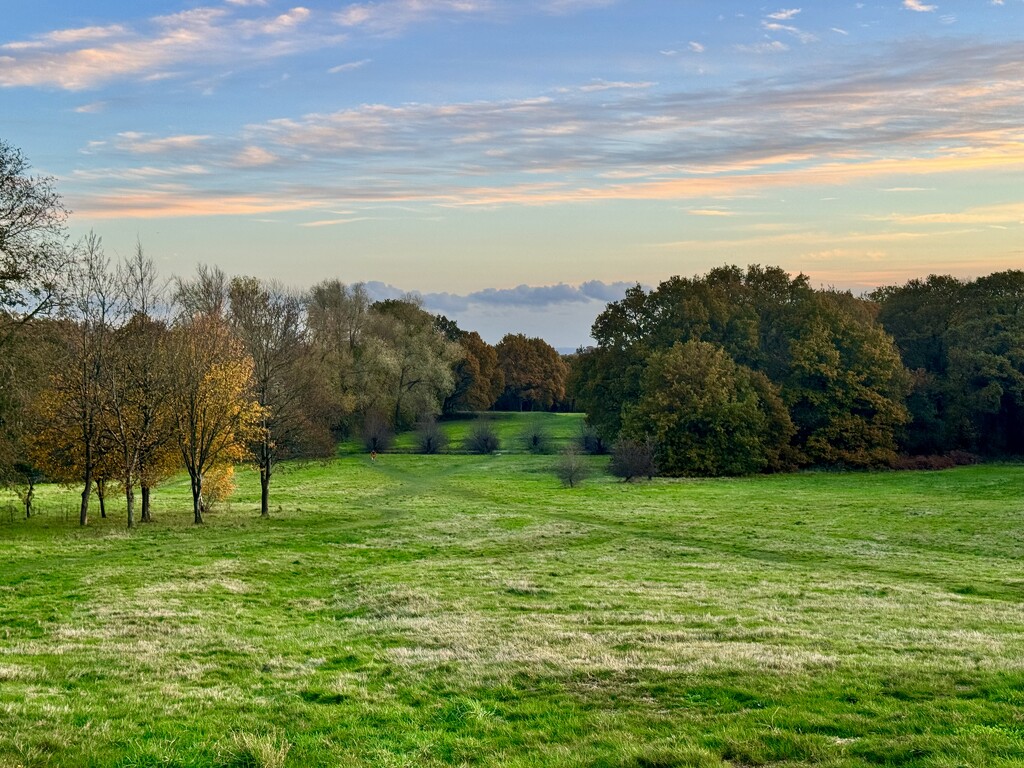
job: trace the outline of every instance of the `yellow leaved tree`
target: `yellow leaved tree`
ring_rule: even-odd
[[[265,413],[253,396],[253,362],[221,318],[208,315],[198,315],[181,319],[172,331],[172,411],[175,420],[178,445],[182,460],[190,476],[195,523],[202,523],[204,510],[204,476],[216,467],[250,459],[248,446],[257,440]]]

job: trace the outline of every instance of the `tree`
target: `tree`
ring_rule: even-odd
[[[554,470],[557,477],[562,481],[563,485],[573,488],[582,483],[589,473],[589,469],[582,455],[575,446],[570,445],[562,451],[555,465]]]
[[[505,406],[512,406],[514,410],[534,410],[536,406],[547,410],[564,397],[568,370],[559,353],[552,347],[540,338],[529,338],[522,334],[507,334],[496,346],[499,363],[505,382],[505,391],[502,399]]]
[[[485,342],[476,331],[470,332],[458,330],[454,323],[449,321],[447,337],[458,344],[460,348],[460,355],[453,367],[453,388],[451,393],[445,398],[442,409],[444,413],[485,410],[491,407],[501,394],[504,388],[504,377],[498,362],[497,352],[493,346]],[[454,326],[456,333],[449,331]]]
[[[765,375],[779,390],[796,429],[790,456],[804,463],[841,463],[863,466],[889,463],[895,456],[896,437],[907,417],[903,402],[907,389],[907,376],[891,339],[875,320],[872,303],[833,291],[813,291],[806,276],[791,277],[779,268],[753,265],[744,270],[734,266],[720,267],[697,279],[671,278],[649,293],[638,286],[628,291],[624,300],[610,304],[594,323],[592,334],[598,343],[595,349],[581,351],[574,362],[574,390],[592,425],[608,440],[623,428],[623,415],[641,399],[646,369],[653,355],[670,350],[674,344],[695,341],[716,344],[737,364]]]
[[[264,283],[250,276],[232,279],[228,288],[230,325],[254,363],[253,377],[256,402],[261,406],[264,418],[257,443],[253,446],[261,481],[261,516],[269,517],[269,487],[274,468],[280,458],[299,455],[328,454],[331,444],[328,433],[318,425],[310,403],[316,381],[308,346],[302,298],[276,282]]]
[[[133,256],[118,265],[116,276],[122,322],[112,333],[110,349],[101,376],[101,392],[106,471],[121,484],[126,497],[127,525],[133,528],[135,520],[135,487],[142,488],[142,522],[151,522],[150,491],[153,485],[176,468],[175,431],[171,411],[171,381],[169,365],[169,333],[166,322],[153,316],[165,301],[154,263],[144,253],[138,242]]]
[[[424,416],[439,413],[445,396],[452,390],[452,366],[459,354],[457,345],[447,339],[435,326],[433,316],[423,310],[416,301],[410,299],[378,301],[372,306],[367,335],[358,357],[357,372],[361,383],[363,410],[375,409],[388,414],[395,429],[411,426]]]
[[[867,311],[860,301],[848,294],[819,292],[802,307],[788,344],[789,366],[781,385],[782,395],[797,430],[795,443],[811,464],[843,464],[857,467],[888,466],[895,460],[897,434],[909,417],[903,402],[909,388],[909,379],[891,337],[876,323],[857,313]]]
[[[614,476],[619,477],[628,482],[634,478],[646,477],[650,480],[658,471],[656,464],[656,452],[657,448],[655,440],[651,436],[646,436],[642,439],[638,440],[622,437],[616,440],[613,446],[609,470]]]
[[[109,443],[110,462],[125,493],[128,528],[134,527],[135,487],[141,484],[144,489],[142,520],[148,523],[151,519],[148,491],[170,468],[175,435],[175,424],[171,410],[171,372],[168,366],[169,340],[166,325],[141,313],[135,315],[112,335],[112,347],[103,382],[104,424]]]
[[[7,344],[4,355],[0,355],[0,372],[5,384],[0,390],[3,401],[0,405],[0,485],[14,492],[23,503],[27,517],[32,515],[35,487],[44,477],[42,470],[29,453],[32,437],[42,428],[33,405],[39,393],[46,388],[55,361],[62,344],[57,336],[58,325],[50,320],[29,324]]]
[[[747,474],[780,468],[782,455],[795,429],[776,389],[764,375],[737,364],[720,346],[698,341],[689,341],[652,355],[645,372],[640,399],[626,410],[622,435],[638,443],[650,436],[657,446],[657,465],[661,474],[710,476]]]
[[[65,224],[68,213],[56,191],[53,177],[31,175],[31,167],[22,152],[0,139],[0,351],[6,345],[15,330],[33,318],[49,310],[57,297],[70,257],[66,244]]]
[[[370,300],[363,284],[347,286],[337,280],[328,280],[315,285],[309,292],[306,305],[308,329],[315,375],[322,381],[314,390],[321,395],[320,407],[323,417],[334,432],[343,433],[352,428],[351,418],[359,403],[361,393],[357,373],[357,360],[360,356],[369,319]]]
[[[182,317],[172,330],[171,374],[173,383],[171,403],[180,455],[190,477],[195,524],[203,523],[203,475],[220,464],[242,461],[249,456],[248,446],[259,439],[264,411],[255,400],[252,391],[253,362],[223,320],[203,314]]]
[[[47,388],[41,391],[34,407],[40,428],[32,440],[31,454],[49,477],[66,482],[81,481],[82,487],[79,521],[84,526],[88,521],[89,500],[105,448],[103,422],[104,397],[103,382],[109,360],[110,342],[116,299],[115,282],[99,237],[91,232],[83,241],[79,257],[69,272],[68,317],[61,325],[62,346]]]

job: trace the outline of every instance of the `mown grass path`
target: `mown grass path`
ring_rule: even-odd
[[[177,481],[154,497],[157,522],[128,533],[120,511],[82,531],[62,514],[74,493],[46,488],[39,518],[0,521],[0,766],[450,766],[1024,766],[1024,468],[1005,464],[932,473],[806,474],[748,479],[621,484],[601,475],[572,490],[561,488],[551,473],[552,456],[383,456],[374,463],[362,455],[285,469],[276,480],[271,519],[258,519],[258,482],[244,472],[240,497],[199,529],[190,525],[186,483]]]

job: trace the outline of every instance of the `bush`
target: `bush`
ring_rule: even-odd
[[[535,454],[545,454],[550,452],[550,437],[547,431],[541,422],[534,420],[529,423],[522,435],[522,441],[525,448],[528,452]]]
[[[965,451],[952,451],[946,454],[936,455],[900,455],[892,465],[892,469],[903,470],[938,470],[952,468],[958,466],[976,464],[979,460],[976,455]]]
[[[563,451],[555,465],[555,473],[565,486],[572,488],[580,484],[589,474],[589,470],[582,456],[575,446],[570,446]]]
[[[237,488],[235,477],[235,470],[233,464],[217,464],[210,468],[203,476],[203,483],[201,503],[204,512],[212,510],[230,497]]]
[[[605,455],[608,451],[608,445],[595,427],[582,422],[578,439],[579,449],[584,453],[592,455]]]
[[[488,454],[492,453],[500,448],[500,441],[494,428],[490,423],[481,421],[474,424],[465,442],[465,447],[467,451],[480,454]]]
[[[622,478],[627,482],[633,478],[646,477],[650,479],[658,472],[655,461],[656,445],[654,439],[649,437],[642,440],[634,440],[626,438],[620,438],[613,446],[610,470],[614,476]]]
[[[365,415],[361,434],[362,442],[367,452],[382,452],[390,448],[394,440],[394,433],[386,417],[378,411],[371,411]]]
[[[441,428],[434,417],[429,416],[421,419],[417,426],[416,433],[416,445],[420,453],[429,454],[434,454],[442,452],[447,448],[449,442],[447,433]]]

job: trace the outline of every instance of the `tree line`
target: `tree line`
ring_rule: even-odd
[[[129,527],[135,523],[135,491],[141,494],[140,520],[151,519],[150,492],[162,480],[184,468],[190,476],[195,522],[201,522],[206,508],[232,486],[233,464],[251,458],[260,470],[262,515],[268,515],[270,482],[280,459],[331,455],[338,439],[358,431],[407,429],[438,414],[502,406],[520,409],[549,408],[564,401],[568,368],[559,353],[542,340],[511,333],[495,346],[446,318],[425,312],[414,297],[373,302],[363,287],[329,279],[302,291],[252,277],[227,275],[217,267],[200,266],[194,275],[163,282],[139,243],[130,257],[112,263],[95,233],[70,244],[65,229],[67,215],[51,178],[34,175],[21,152],[0,140],[0,483],[17,491],[30,515],[35,486],[42,478],[81,485],[80,523],[86,524],[94,491],[104,515],[107,484],[118,486],[126,497]]]
[[[247,458],[259,467],[262,515],[268,515],[271,479],[282,458],[330,456],[338,439],[361,433],[371,448],[385,444],[385,436],[460,411],[557,409],[586,411],[585,450],[598,453],[616,445],[614,468],[623,475],[734,475],[815,466],[896,467],[907,454],[1004,456],[1024,454],[1024,271],[1008,271],[971,281],[936,275],[864,294],[813,288],[807,275],[791,276],[779,267],[721,267],[694,278],[673,277],[651,290],[636,286],[606,307],[593,324],[594,345],[565,358],[541,339],[510,333],[494,346],[445,317],[428,313],[414,296],[373,302],[364,287],[329,278],[303,291],[201,265],[194,274],[162,281],[140,243],[129,257],[113,263],[95,234],[70,244],[65,227],[68,216],[50,178],[35,176],[19,151],[0,141],[0,483],[18,492],[29,514],[35,486],[43,478],[82,485],[81,524],[86,524],[94,488],[102,516],[108,483],[125,493],[129,526],[135,523],[135,491],[141,495],[140,520],[150,520],[150,492],[160,481],[183,469],[190,475],[195,521],[233,486],[233,464]]]
[[[849,292],[813,288],[807,275],[792,277],[780,267],[725,266],[695,278],[673,277],[649,292],[638,285],[600,314],[592,327],[596,346],[579,352],[573,366],[571,389],[590,422],[607,440],[651,445],[659,472],[669,475],[731,475],[815,466],[873,467],[902,466],[907,455],[930,455],[962,460],[970,454],[991,457],[1024,454],[1024,272],[1015,269],[968,281],[937,275],[855,297]]]

